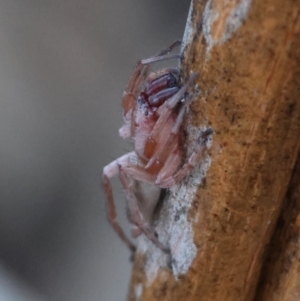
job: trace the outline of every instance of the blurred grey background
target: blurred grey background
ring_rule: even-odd
[[[29,0],[0,0],[0,191],[1,195],[0,222],[0,301],[41,300],[106,301],[125,300],[131,271],[129,252],[106,222],[103,192],[100,185],[103,166],[131,149],[118,136],[118,129],[122,124],[121,95],[138,59],[149,57],[168,45],[175,40],[182,37],[190,1],[162,0],[153,1],[139,0],[49,0],[45,1]],[[116,201],[120,204],[119,213],[123,224],[127,226],[124,207],[125,199],[121,189],[117,184]]]

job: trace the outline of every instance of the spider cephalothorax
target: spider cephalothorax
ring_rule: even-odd
[[[154,72],[150,72],[150,64],[164,59],[179,58],[179,56],[167,54],[175,47],[181,43],[176,41],[167,49],[155,56],[139,62],[123,95],[124,124],[119,131],[121,138],[132,138],[135,150],[106,165],[103,170],[103,185],[107,198],[108,219],[122,240],[126,242],[130,249],[134,251],[135,247],[125,234],[118,222],[113,198],[112,189],[109,178],[118,175],[123,186],[128,200],[128,214],[130,222],[134,225],[134,236],[144,233],[155,245],[167,253],[171,252],[169,247],[161,243],[159,239],[150,226],[152,215],[159,196],[159,190],[163,188],[169,188],[179,182],[191,171],[198,161],[199,154],[205,150],[207,138],[213,133],[210,128],[203,132],[197,140],[193,152],[186,163],[182,165],[184,155],[181,140],[181,127],[186,110],[192,100],[192,94],[188,94],[188,89],[194,84],[198,74],[194,72],[185,83],[181,84],[179,69],[164,69]]]

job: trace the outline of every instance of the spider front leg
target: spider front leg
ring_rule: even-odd
[[[136,247],[134,245],[127,236],[120,225],[117,219],[117,214],[114,200],[113,195],[112,187],[109,179],[118,174],[118,161],[123,162],[129,159],[133,152],[128,154],[127,154],[105,166],[103,170],[103,188],[106,195],[106,202],[107,218],[109,222],[115,231],[118,235],[126,244],[133,253],[136,251]]]

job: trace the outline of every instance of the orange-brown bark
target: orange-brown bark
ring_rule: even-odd
[[[186,273],[181,273],[175,277],[173,271],[166,266],[157,266],[157,275],[149,282],[146,264],[150,254],[143,252],[137,252],[129,295],[129,300],[150,301],[156,300],[173,301],[194,301],[205,300],[222,301],[253,300],[268,247],[284,202],[300,147],[300,0],[237,0],[233,1],[225,0],[195,0],[192,5],[190,30],[186,36],[185,58],[182,67],[183,73],[187,76],[191,70],[201,73],[198,82],[201,92],[193,103],[188,119],[188,124],[196,126],[211,126],[215,133],[210,151],[211,165],[205,179],[199,187],[192,200],[192,206],[186,214],[193,224],[194,240],[197,250],[196,256]],[[296,284],[297,270],[290,269],[291,273],[281,282],[283,287]],[[171,204],[181,201],[176,193],[172,193],[166,203]],[[262,284],[262,292],[271,275],[265,274],[266,280]],[[186,185],[188,191],[191,181],[188,179],[178,186]],[[168,218],[162,211],[158,219]],[[299,224],[299,219],[295,219],[295,230]],[[260,301],[274,299],[267,299],[262,295]],[[295,300],[297,299],[278,299],[274,300]]]
[[[268,255],[266,258],[261,274],[261,279],[257,295],[255,300],[260,301],[268,300],[269,301],[296,301],[300,300],[300,158],[299,158],[291,180],[289,189],[284,202],[284,205],[279,218],[268,251]]]

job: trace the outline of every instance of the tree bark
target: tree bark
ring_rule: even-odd
[[[255,301],[296,301],[300,300],[300,158],[298,157],[296,168],[295,168],[288,192],[284,201],[284,205],[277,223],[269,248],[268,253],[261,274],[261,280]]]
[[[282,300],[299,300],[299,240],[300,222],[299,203],[300,167],[294,169],[300,148],[300,21],[299,16],[300,0],[194,0],[191,5],[190,13],[184,38],[182,70],[184,77],[188,78],[190,73],[196,71],[200,73],[197,83],[199,88],[188,115],[186,126],[187,156],[191,151],[193,144],[199,134],[199,128],[211,127],[214,131],[212,146],[193,173],[168,193],[154,222],[154,226],[160,238],[171,246],[172,256],[168,257],[144,238],[140,239],[134,264],[129,296],[129,301],[177,300],[193,301]],[[283,218],[286,227],[279,226]],[[294,170],[293,184],[289,184]]]

